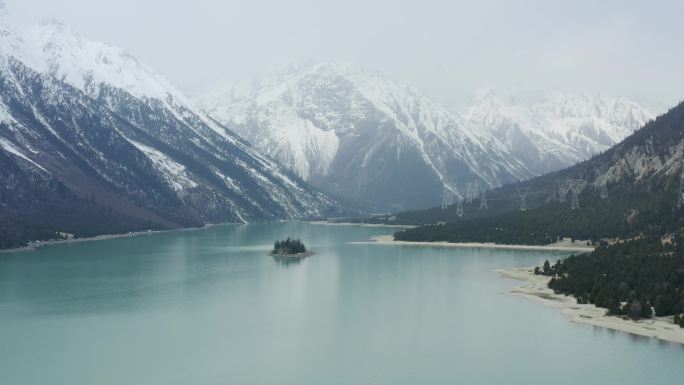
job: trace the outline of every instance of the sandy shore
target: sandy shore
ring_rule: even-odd
[[[586,252],[593,251],[594,247],[579,243],[573,243],[569,241],[546,245],[512,245],[489,243],[479,243],[475,242],[465,243],[437,242],[416,242],[400,241],[394,240],[392,235],[372,237],[369,241],[357,242],[352,243],[371,244],[400,245],[405,246],[438,247],[473,248],[515,249],[522,250],[546,250],[575,251]]]
[[[317,224],[320,225],[343,226],[349,226],[372,227],[395,228],[413,228],[417,226],[409,225],[400,225],[378,224],[359,223],[347,222],[339,222],[317,221],[305,221],[305,223]]]
[[[208,224],[202,227],[194,227],[174,229],[164,230],[152,230],[131,232],[120,234],[106,234],[89,237],[78,238],[74,238],[63,240],[52,240],[36,242],[23,247],[8,249],[0,249],[0,253],[18,252],[31,251],[43,247],[54,245],[75,243],[96,241],[121,238],[125,238],[169,232],[190,231],[216,226],[216,224]]]
[[[606,316],[606,310],[590,304],[577,304],[574,297],[555,294],[547,285],[550,277],[535,275],[533,271],[534,267],[526,267],[522,268],[496,269],[500,276],[525,281],[523,284],[508,291],[507,293],[527,298],[551,307],[558,309],[573,322],[607,328],[646,337],[650,337],[666,341],[684,344],[684,329],[673,323],[673,317],[656,317],[646,320],[633,321],[611,316]]]

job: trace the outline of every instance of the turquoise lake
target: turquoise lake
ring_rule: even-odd
[[[148,385],[253,384],[413,384],[571,384],[681,384],[684,379],[684,346],[573,323],[555,310],[525,299],[503,293],[520,282],[497,276],[495,268],[533,265],[568,254],[551,252],[482,249],[433,248],[349,243],[392,233],[394,229],[353,226],[330,226],[292,222],[286,223],[214,226],[206,229],[159,233],[135,237],[56,245],[32,251],[0,253],[0,384],[15,385],[144,384]],[[316,254],[298,263],[284,264],[267,255],[275,239],[299,236]]]

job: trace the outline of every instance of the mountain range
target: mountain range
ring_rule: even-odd
[[[346,211],[339,200],[374,211],[397,211],[435,206],[445,194],[462,199],[475,190],[483,190],[526,179],[573,164],[609,148],[654,117],[650,111],[626,99],[602,95],[574,95],[557,93],[504,97],[492,92],[482,94],[461,115],[440,105],[412,87],[368,70],[337,64],[313,64],[289,67],[257,78],[223,87],[193,100],[149,66],[119,48],[85,38],[55,19],[27,28],[16,28],[0,2],[0,206],[0,235],[6,247],[22,245],[31,240],[74,234],[80,236],[148,229],[166,229],[222,222],[244,222],[338,215]]]
[[[644,236],[667,237],[684,229],[684,200],[682,193],[684,182],[684,102],[649,123],[609,149],[573,166],[525,181],[489,191],[487,209],[481,209],[479,200],[461,204],[462,212],[456,204],[444,209],[436,208],[396,214],[390,222],[406,224],[424,224],[429,225],[403,233],[399,237],[408,240],[483,241],[488,242],[534,244],[550,244],[562,237],[587,240],[623,239],[637,239]],[[447,223],[443,225],[430,225],[435,223]]]
[[[558,170],[587,159],[610,148],[654,118],[655,114],[646,108],[622,97],[614,97],[604,93],[594,94],[576,94],[556,92],[523,92],[505,96],[491,90],[482,93],[463,111],[462,116],[481,130],[485,130],[501,140],[506,148],[539,175]]]
[[[0,196],[3,209],[0,230],[10,246],[23,244],[35,235],[38,240],[56,232],[86,235],[137,230],[174,228],[216,222],[239,222],[319,216],[339,210],[339,204],[257,150],[231,131],[206,115],[160,74],[120,49],[104,43],[88,40],[57,21],[48,21],[33,27],[20,29],[14,26],[4,9],[0,9],[0,146]]]
[[[525,179],[574,164],[610,147],[654,117],[653,113],[628,100],[604,95],[579,95],[548,93],[531,100],[514,101],[491,92],[481,95],[461,115],[443,107],[414,88],[374,72],[339,64],[310,64],[290,67],[255,78],[222,87],[198,98],[198,103],[211,116],[284,165],[315,186],[379,211],[396,211],[437,205],[445,190],[450,195],[460,198],[468,196],[468,184],[472,191],[486,189]]]

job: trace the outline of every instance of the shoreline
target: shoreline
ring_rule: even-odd
[[[39,241],[27,246],[7,249],[0,249],[0,255],[4,253],[27,252],[36,250],[40,248],[64,244],[78,243],[85,242],[106,240],[122,238],[128,238],[154,234],[174,232],[199,230],[219,225],[221,224],[207,224],[201,227],[191,227],[174,229],[158,230],[147,230],[131,232],[119,234],[105,234],[88,237],[78,238]]]
[[[504,293],[529,299],[549,307],[557,309],[572,322],[606,328],[631,334],[684,345],[684,329],[673,323],[673,317],[655,317],[638,321],[626,320],[620,317],[606,315],[606,309],[600,308],[592,304],[577,304],[574,297],[554,293],[547,285],[551,278],[534,274],[534,267],[519,267],[517,268],[506,268],[494,270],[502,277],[523,281],[524,283],[509,290]]]
[[[342,222],[318,221],[302,221],[300,222],[319,225],[340,226],[350,226],[371,227],[394,228],[414,228],[417,226],[409,225],[400,225],[378,224],[362,223]]]
[[[199,227],[186,227],[174,229],[158,230],[146,230],[117,234],[104,234],[81,238],[59,239],[40,241],[24,246],[6,249],[0,249],[0,255],[4,253],[29,252],[44,247],[65,244],[105,240],[121,238],[134,237],[150,234],[154,234],[170,232],[187,231],[198,230],[220,225],[231,224],[242,224],[238,223],[225,222],[227,223],[212,223]],[[336,223],[324,221],[302,221],[296,220],[292,222],[297,222],[324,225],[356,226],[369,227],[382,227],[409,228],[416,226],[402,225],[368,224],[356,223]]]
[[[39,241],[29,245],[6,249],[0,249],[0,256],[4,253],[31,252],[40,248],[56,245],[95,241],[133,237],[145,235],[172,232],[199,230],[219,225],[242,224],[244,223],[235,223],[227,222],[225,223],[210,223],[200,227],[186,227],[174,229],[158,230],[146,230],[117,234],[104,234],[81,238],[61,239]],[[295,220],[292,222],[297,222],[324,225],[329,225],[373,227],[383,227],[410,228],[416,226],[400,225],[370,224],[354,223],[336,223],[325,221],[307,221]]]
[[[579,245],[568,242],[563,242],[547,245],[524,245],[504,244],[486,243],[478,242],[456,243],[440,241],[441,242],[412,242],[395,240],[393,235],[373,236],[368,241],[350,242],[357,244],[374,244],[404,246],[431,247],[475,248],[505,249],[514,250],[535,250],[558,251],[572,251],[589,252],[594,250],[594,246]]]

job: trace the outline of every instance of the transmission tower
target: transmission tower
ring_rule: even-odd
[[[572,194],[571,203],[571,208],[572,210],[576,210],[580,208],[579,196],[583,189],[585,185],[585,181],[576,181],[572,183],[571,190]]]
[[[608,191],[606,182],[602,182],[600,188],[600,197],[603,201],[604,200],[608,199]]]
[[[565,203],[566,201],[567,194],[569,189],[569,186],[567,182],[559,182],[561,181],[557,182],[558,192],[558,198],[560,203]]]
[[[574,190],[572,191],[571,204],[571,210],[575,210],[579,209],[579,200],[578,193]]]
[[[488,207],[486,195],[486,190],[483,189],[480,193],[480,209],[487,209]]]
[[[469,182],[466,185],[466,203],[468,204],[472,203],[473,197],[473,184]]]
[[[459,217],[463,217],[464,213],[463,206],[463,201],[462,199],[458,199],[457,202],[457,214]]]
[[[520,211],[525,211],[529,208],[527,208],[526,198],[528,193],[528,189],[526,188],[522,189],[518,187],[518,193],[520,200]]]
[[[444,186],[442,195],[441,208],[442,210],[446,210],[451,202],[451,192],[447,186]]]

